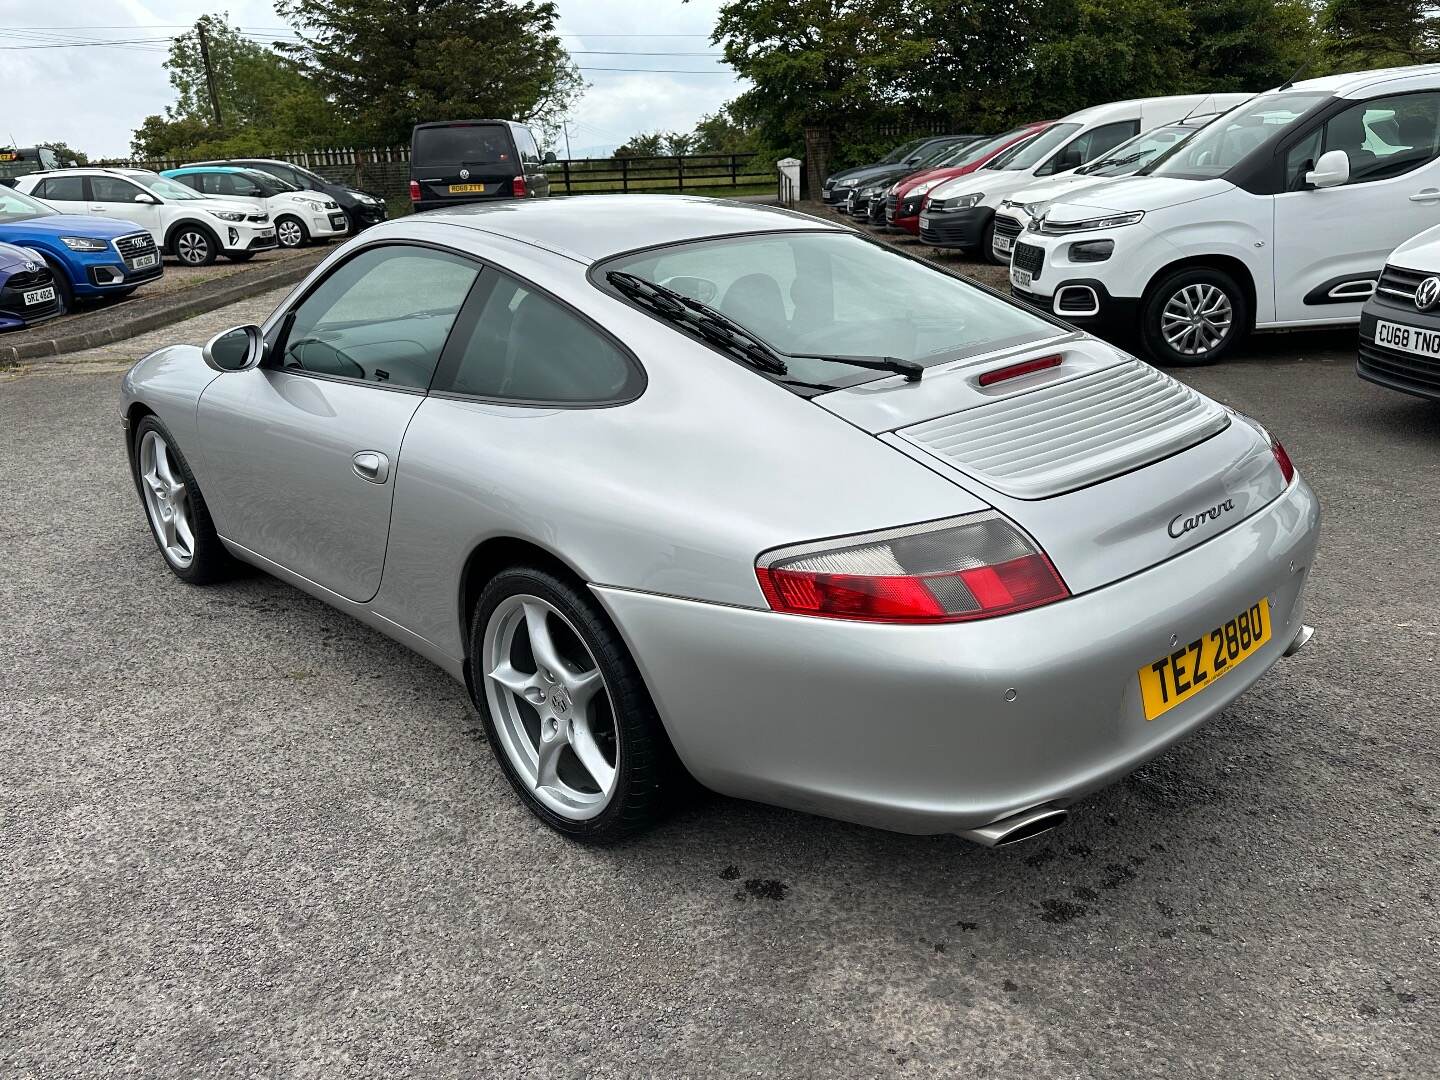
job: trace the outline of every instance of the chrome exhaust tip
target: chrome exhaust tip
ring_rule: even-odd
[[[956,835],[986,847],[999,847],[1021,842],[1046,833],[1064,823],[1069,814],[1065,808],[1049,804],[1043,804],[977,828],[959,831]]]
[[[1283,656],[1288,657],[1294,656],[1309,643],[1315,632],[1313,626],[1303,624],[1293,640],[1284,651]]]

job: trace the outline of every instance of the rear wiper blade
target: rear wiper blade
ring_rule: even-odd
[[[788,372],[788,366],[777,352],[745,328],[717,310],[699,301],[630,273],[621,271],[611,271],[605,276],[608,282],[625,295],[644,304],[661,316],[689,327],[712,343],[730,350],[755,367],[781,376]]]
[[[814,359],[874,370],[885,371],[903,375],[907,381],[916,382],[921,381],[925,369],[921,364],[895,357],[881,356],[868,356],[786,353],[785,355],[799,359]]]

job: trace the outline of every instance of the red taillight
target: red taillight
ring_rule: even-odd
[[[409,182],[409,196],[412,202],[418,202],[421,197],[421,190],[418,181],[411,179]]]
[[[1292,480],[1296,471],[1293,463],[1284,447],[1279,441],[1272,438],[1270,444],[1272,453],[1281,471],[1287,486]]]
[[[513,178],[512,183],[512,195],[517,198],[521,198],[527,196],[527,188],[525,178],[521,175]]]
[[[1046,357],[1029,360],[981,373],[978,378],[979,385],[986,386],[1043,370],[1061,366],[1062,358],[1059,354]]]
[[[998,513],[988,511],[953,521],[853,538],[842,546],[789,548],[762,556],[756,570],[760,586],[772,609],[787,613],[842,619],[894,623],[943,623],[980,619],[1024,610],[1065,598],[1069,592],[1048,558],[1022,533]]]

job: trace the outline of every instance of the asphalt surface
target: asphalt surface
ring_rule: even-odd
[[[180,585],[155,551],[120,452],[114,355],[86,367],[0,377],[0,857],[0,1077],[441,1077],[516,1076],[1415,1077],[1440,1075],[1440,741],[1436,732],[1440,514],[1440,407],[1361,384],[1352,371],[1353,335],[1271,337],[1236,361],[1184,377],[1271,426],[1319,492],[1328,517],[1309,598],[1317,639],[1191,740],[1077,808],[1066,829],[1013,849],[984,850],[954,838],[900,836],[712,796],[649,835],[614,850],[587,850],[543,829],[510,793],[462,690],[424,661],[293,589],[261,575],[207,590]]]

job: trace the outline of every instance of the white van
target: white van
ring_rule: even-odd
[[[1054,123],[1038,136],[1014,147],[966,176],[956,178],[931,190],[921,211],[920,238],[930,246],[976,250],[992,260],[994,214],[1003,199],[1041,179],[1066,172],[1098,158],[1138,134],[1164,124],[1175,123],[1190,114],[1223,112],[1249,99],[1249,94],[1199,94],[1120,101],[1079,110]]]
[[[1138,172],[1160,155],[1192,136],[1216,118],[1212,112],[1151,129],[1136,136],[1104,155],[1067,173],[1028,186],[1003,199],[995,212],[992,251],[997,262],[1008,263],[1015,242],[1033,218],[1041,216],[1051,203],[1064,199],[1068,201],[1080,192]]]
[[[1440,220],[1440,64],[1333,76],[1281,86],[1232,111],[1137,174],[1051,204],[1016,243],[1010,274],[1013,295],[1080,326],[1120,330],[1137,326],[1145,349],[1160,363],[1197,364],[1217,360],[1249,330],[1355,324],[1390,251],[1400,242]]]

